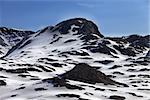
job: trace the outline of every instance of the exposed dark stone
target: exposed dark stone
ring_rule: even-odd
[[[2,80],[0,80],[0,86],[5,86],[6,84],[6,82]]]
[[[125,97],[123,96],[113,95],[108,98],[110,99],[121,100],[125,100]]]
[[[65,54],[75,55],[84,56],[88,56],[90,55],[86,52],[82,51],[81,52],[75,51],[67,51],[65,52],[61,52],[60,55]]]
[[[79,63],[81,64],[78,64],[71,70],[61,75],[60,75],[57,77],[52,78],[48,79],[45,79],[42,81],[51,83],[55,86],[53,87],[58,87],[58,86],[62,87],[63,86],[70,89],[77,89],[81,90],[85,89],[79,86],[73,85],[72,85],[68,83],[67,79],[71,80],[84,82],[92,84],[99,83],[103,83],[107,85],[116,85],[128,87],[128,85],[114,81],[108,77],[103,73],[99,71],[98,71],[94,68],[93,68],[90,66],[84,63]]]
[[[143,60],[139,61],[141,60],[137,61],[139,60],[135,61],[132,61],[133,63],[143,65],[147,66],[150,62],[150,61]]]
[[[137,72],[137,70],[132,68],[128,69],[127,70],[127,71],[132,72]]]
[[[150,50],[149,50],[146,55],[146,57],[150,59]]]
[[[108,40],[104,40],[103,39],[102,44],[107,44],[105,45],[110,44],[111,44]]]
[[[16,97],[18,95],[16,94],[12,95],[9,97]]]
[[[146,78],[150,78],[150,75],[144,74],[139,74],[138,77]]]
[[[98,38],[94,36],[97,35],[97,36],[101,37],[105,37],[98,31],[98,27],[91,21],[87,20],[83,18],[73,18],[75,19],[70,19],[62,22],[56,25],[52,30],[52,31],[56,31],[57,30],[62,34],[67,34],[68,32],[68,30],[70,30],[72,25],[75,25],[79,27],[80,28],[73,28],[72,32],[73,31],[78,31],[77,35],[78,34],[80,34],[85,35],[81,38],[84,39],[86,41],[93,39],[97,39]],[[81,20],[82,22],[82,23],[80,22]],[[93,35],[94,33],[95,35]]]
[[[106,38],[116,42],[120,44],[125,44],[129,42],[131,44],[129,45],[135,48],[135,49],[139,49],[143,50],[145,48],[143,47],[148,47],[149,49],[150,45],[149,46],[150,40],[149,42],[150,38],[150,35],[142,36],[138,35],[134,34],[136,35],[131,35],[127,37],[116,37],[118,38],[114,37],[108,37]]]
[[[8,46],[7,45],[4,40],[4,39],[0,37],[0,45],[4,46]],[[1,54],[1,53],[0,52],[0,54]]]
[[[57,38],[51,42],[49,43],[52,44],[60,40],[62,37],[59,37]]]
[[[105,89],[98,88],[94,88],[96,89],[94,90],[105,91]]]
[[[146,68],[143,68],[138,71],[150,71],[150,69]]]
[[[108,90],[112,91],[116,91],[118,90],[110,89]]]
[[[129,77],[136,77],[136,75],[129,75]]]
[[[52,66],[57,67],[61,67],[65,64],[54,63],[51,63]]]
[[[115,65],[112,67],[108,69],[114,69],[122,67],[123,66],[117,65]]]
[[[96,61],[94,62],[105,64],[106,65],[111,63],[115,61],[112,60],[105,60],[101,61]]]
[[[138,90],[142,90],[143,92],[143,90],[148,91],[150,91],[150,89],[140,88],[136,89]]]
[[[35,91],[41,91],[46,90],[48,89],[42,88],[35,88]]]
[[[72,42],[77,40],[75,39],[70,39],[68,40],[67,40],[63,43],[67,43]]]
[[[42,72],[40,70],[33,68],[20,68],[16,69],[7,69],[6,72],[15,73],[28,73],[28,71],[33,71]]]
[[[129,42],[122,37],[104,37],[107,39],[114,41],[119,44],[122,44],[127,43]]]
[[[79,98],[80,96],[81,95],[71,94],[59,94],[55,96],[60,97],[74,97]]]
[[[134,50],[133,51],[133,47],[124,48],[124,47],[120,45],[121,46],[114,45],[113,47],[117,50],[121,52],[121,54],[131,56],[136,56],[136,54]]]
[[[87,64],[83,63],[79,63],[81,64],[78,64],[71,70],[67,72],[60,76],[65,79],[69,79],[79,81],[93,84],[98,83],[103,83],[108,85],[108,84],[112,85],[116,85],[116,84],[120,85],[127,86],[127,85],[120,83],[114,81],[109,78],[103,73],[93,68]]]
[[[15,90],[25,89],[24,88],[26,87],[20,87]]]
[[[113,72],[113,74],[118,74],[123,75],[125,74],[118,71],[114,71],[116,72]]]
[[[143,97],[143,96],[135,94],[136,93],[127,92],[133,96],[139,97]]]
[[[52,62],[54,61],[58,61],[59,60],[48,58],[41,58],[37,60],[39,61],[39,62],[44,60]]]
[[[47,79],[42,80],[45,82],[49,82],[53,84],[55,88],[56,87],[63,87],[63,86],[69,89],[77,89],[81,90],[85,89],[79,86],[73,85],[72,85],[68,83],[67,84],[67,80],[59,77],[53,77],[55,78]]]
[[[113,75],[107,75],[107,77],[111,78],[115,78],[117,76]]]
[[[125,64],[124,66],[129,67],[133,67],[138,65],[136,64]]]
[[[99,43],[98,46],[92,46],[84,47],[84,48],[89,50],[94,53],[102,53],[110,55],[112,55],[111,52],[115,54],[116,54],[118,53],[114,50],[110,48],[104,44]]]
[[[135,35],[131,35],[127,38],[125,39],[132,44],[131,45],[131,46],[136,47],[148,47],[149,48],[150,47],[149,43],[150,43],[149,39],[150,41],[150,35],[144,36]]]
[[[93,95],[93,93],[86,92],[83,94],[88,95]]]

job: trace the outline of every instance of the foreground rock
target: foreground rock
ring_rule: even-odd
[[[126,87],[127,87],[127,85],[122,83],[117,82],[113,80],[108,77],[103,73],[99,71],[98,70],[93,68],[87,64],[83,63],[79,63],[81,64],[78,64],[71,70],[63,74],[58,77],[57,77],[50,79],[45,79],[44,81],[48,80],[51,81],[51,82],[61,86],[66,86],[66,79],[68,79],[82,82],[91,83],[89,84],[104,83],[106,85],[122,85]]]

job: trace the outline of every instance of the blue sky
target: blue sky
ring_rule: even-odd
[[[51,25],[54,25],[61,21],[65,19],[77,17],[84,17],[88,19],[93,20],[98,26],[101,33],[107,36],[128,35],[133,33],[137,33],[143,35],[150,33],[149,25],[150,21],[149,19],[150,15],[149,11],[150,7],[150,1],[148,0],[0,0],[0,26],[12,27],[17,28],[32,30],[36,31],[37,30],[43,27]]]

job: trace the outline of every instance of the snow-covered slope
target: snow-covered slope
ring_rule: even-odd
[[[150,36],[142,36],[134,35],[127,37],[116,38],[104,37],[98,30],[97,26],[92,22],[88,20],[81,18],[76,18],[74,19],[66,20],[54,26],[50,26],[43,29],[33,34],[30,34],[30,37],[26,38],[18,45],[15,44],[15,49],[11,52],[8,51],[6,55],[0,61],[0,91],[0,100],[26,100],[30,99],[35,100],[74,100],[106,100],[110,99],[123,100],[125,99],[130,100],[138,99],[136,100],[146,100],[150,99],[149,92],[150,94],[150,75],[149,60],[147,54],[149,50],[149,40]]]

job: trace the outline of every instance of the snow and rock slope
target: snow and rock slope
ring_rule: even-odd
[[[16,29],[12,29],[4,27],[0,27],[0,57],[5,56],[3,55],[7,55],[6,54],[12,47],[15,48],[15,46],[19,44],[19,43],[24,41],[25,40],[30,37],[30,35],[34,34],[36,32],[29,31],[25,31]]]
[[[111,99],[120,100],[135,100],[133,99],[142,100],[150,100],[150,73],[149,62],[150,37],[149,35],[145,36],[133,35],[126,37],[106,37],[102,35],[99,31],[97,26],[91,21],[81,18],[74,18],[62,22],[54,26],[49,26],[36,32],[22,32],[26,36],[22,35],[17,37],[19,41],[15,43],[13,39],[10,43],[1,30],[1,34],[2,39],[0,41],[6,41],[4,42],[0,42],[4,49],[3,49],[0,61],[0,91],[0,100],[67,100],[107,100]],[[3,43],[9,45],[13,43],[8,50],[7,46],[3,46]],[[11,37],[9,38],[15,39],[8,33],[7,34]]]

